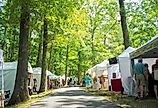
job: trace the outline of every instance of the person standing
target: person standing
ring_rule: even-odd
[[[138,63],[136,63],[134,67],[134,71],[136,82],[137,94],[136,99],[140,99],[138,98],[143,99],[143,86],[145,86],[145,81],[144,72],[145,68],[143,63],[141,62],[143,62],[141,58],[140,60],[139,58]],[[139,95],[140,92],[140,97]]]
[[[88,73],[87,73],[85,77],[86,88],[88,92],[91,86],[91,78]]]
[[[152,72],[154,80],[154,87],[155,97],[157,101],[158,99],[158,92],[157,94],[158,88],[158,59],[157,59],[155,64],[153,65],[152,66]]]
[[[101,89],[105,89],[105,79],[103,75],[101,75],[100,79]]]
[[[33,92],[37,92],[37,79],[33,79]]]
[[[145,84],[146,82],[145,87],[145,96],[148,96],[149,90],[149,79],[150,73],[148,68],[148,64],[146,63],[144,64],[145,70],[144,69],[145,80]]]

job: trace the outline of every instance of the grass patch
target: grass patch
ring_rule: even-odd
[[[32,104],[36,102],[46,96],[49,95],[49,94],[55,92],[52,90],[48,90],[48,91],[41,93],[37,94],[33,94],[29,100],[25,102],[20,103],[15,105],[9,106],[5,106],[5,108],[27,108]]]
[[[95,94],[93,95],[99,96],[104,99],[117,104],[118,105],[124,108],[158,108],[158,101],[157,101],[153,98],[146,98],[142,100],[137,100],[136,102],[135,97],[131,97],[126,95],[122,95],[119,93],[112,92],[107,90],[95,90],[91,89],[89,92],[92,94]],[[81,89],[85,91],[87,89],[83,87]]]

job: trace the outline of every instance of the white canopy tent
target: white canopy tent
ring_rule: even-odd
[[[7,100],[9,100],[10,99],[14,89],[15,82],[17,70],[17,62],[5,62],[4,64],[3,62],[3,67],[4,68],[0,67],[0,71],[4,70],[3,71],[4,81],[4,91],[9,91],[10,92],[9,97]],[[29,73],[33,73],[32,70],[32,68],[30,64],[28,64],[28,71]],[[3,79],[2,74],[1,72],[0,74],[0,80],[2,80]],[[1,88],[3,83],[0,83],[0,90]]]
[[[98,78],[98,76],[99,76],[103,75],[108,77],[108,85],[111,86],[111,79],[113,79],[113,73],[117,74],[116,75],[116,79],[122,78],[121,77],[119,70],[119,65],[117,64],[112,64],[110,65],[108,60],[105,60],[99,64],[96,65],[87,71],[89,71],[89,73],[93,74],[93,72],[95,72],[95,76]],[[98,81],[100,79],[96,80]],[[99,83],[98,86],[100,86]]]
[[[136,50],[135,48],[129,47],[121,53],[118,57],[119,62],[117,63],[119,63],[121,75],[122,85],[124,89],[124,92],[128,94],[129,94],[130,90],[130,86],[129,81],[131,77],[132,79],[131,70],[131,62],[129,54],[130,53]]]
[[[108,75],[107,70],[108,64],[109,66],[109,61],[107,60],[105,60],[99,64],[96,65],[89,70],[91,73],[94,72],[95,72],[95,74],[97,77],[103,75]]]
[[[37,81],[37,86],[36,90],[39,91],[41,80],[41,74],[42,68],[40,67],[35,67],[37,68],[33,68],[33,79],[36,79]],[[47,81],[47,77],[48,75],[50,79],[57,79],[58,77],[58,76],[54,74],[47,70],[46,71],[46,83]],[[32,83],[33,83],[33,82],[32,81]],[[47,83],[46,84],[47,86]]]
[[[52,73],[52,75],[50,75],[50,79],[53,79],[51,80],[56,79],[58,78],[58,76]]]
[[[143,59],[143,63],[147,63],[149,66],[149,70],[151,73],[151,67],[154,63],[155,65],[155,62],[158,57],[158,34],[152,38],[148,42],[143,45],[139,47],[134,51],[129,54],[130,56],[131,62],[132,60],[132,64],[133,66],[136,62],[137,64],[138,59],[141,58]],[[133,95],[135,95],[136,92],[135,87],[135,83],[133,83],[133,85],[131,89]]]

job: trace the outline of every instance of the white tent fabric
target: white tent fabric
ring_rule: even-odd
[[[50,79],[57,79],[59,77],[57,75],[53,74],[50,76]]]
[[[0,89],[2,96],[4,93],[4,77],[3,64],[3,50],[0,49],[0,67],[2,68],[0,74]],[[2,99],[0,102],[0,107],[4,107],[4,101]]]
[[[129,81],[130,76],[131,78],[131,62],[129,54],[130,53],[133,51],[137,50],[136,49],[131,47],[128,47],[125,51],[121,52],[123,53],[119,55],[118,58],[119,62],[117,63],[119,63],[121,75],[122,85],[124,89],[124,92],[128,94],[129,94],[130,90]]]
[[[40,67],[35,67],[37,68],[33,68],[33,74],[40,74],[41,75],[42,68]],[[50,76],[54,74],[49,71],[47,69],[46,72],[47,76]]]
[[[89,70],[91,73],[94,72],[95,72],[97,77],[103,75],[104,74],[105,75],[109,74],[107,73],[107,69],[109,62],[108,60],[105,60],[99,64],[96,65]]]
[[[118,58],[125,57],[130,57],[129,53],[130,53],[136,50],[136,48],[129,47],[121,53],[118,57]]]
[[[33,68],[33,79],[36,79],[37,81],[37,86],[36,90],[39,91],[41,80],[41,74],[42,68],[40,67],[35,67],[37,68]],[[47,77],[48,75],[50,79],[56,79],[59,77],[56,75],[51,73],[50,71],[46,70],[46,83],[47,81]],[[33,82],[32,83],[33,85]],[[46,84],[47,86],[47,83]]]
[[[14,89],[15,82],[17,70],[17,62],[6,62],[4,63],[3,64],[4,81],[4,91],[6,91],[10,90],[10,95],[8,101],[10,99]],[[1,74],[3,73],[0,73],[0,80],[2,80],[2,75]],[[2,85],[2,84],[0,81],[0,90]],[[32,67],[28,67],[28,71],[29,69],[30,68],[31,70]],[[0,66],[0,71],[2,71],[2,69]],[[30,64],[29,66],[31,66]]]
[[[114,79],[112,78],[113,76],[112,77],[113,73],[116,73],[116,79],[120,79],[121,77],[119,70],[119,64],[115,64],[109,65],[109,61],[107,60],[105,60],[99,64],[95,65],[95,66],[88,70],[88,72],[92,74],[94,71],[95,73],[96,78],[97,76],[97,82],[99,82],[98,76],[105,75],[103,76],[108,76],[108,85],[111,86],[111,79]],[[96,87],[94,88],[99,88],[100,86],[101,85],[97,83]]]
[[[109,82],[109,86],[111,86],[111,79],[120,79],[121,77],[119,70],[119,64],[111,64],[113,65],[109,65],[107,71],[108,69],[108,76]],[[113,78],[113,73],[116,73],[116,78]]]
[[[57,79],[58,77],[58,76],[54,74],[49,71],[47,71],[47,76],[49,76],[49,78],[53,80],[53,79]]]
[[[0,49],[0,57],[3,58],[3,50]]]

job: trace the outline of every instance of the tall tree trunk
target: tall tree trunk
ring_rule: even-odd
[[[65,85],[67,85],[67,80],[68,68],[68,56],[69,50],[69,46],[67,44],[66,55],[66,61],[65,74]]]
[[[43,35],[42,37],[43,31],[42,27],[43,28],[42,26],[41,28],[41,32],[39,36],[39,40],[38,53],[36,64],[36,66],[41,67],[41,57],[42,45],[43,37],[42,39]]]
[[[81,62],[81,51],[78,51],[78,80],[77,84],[80,85],[80,77],[81,65],[80,66]]]
[[[62,64],[62,48],[60,48],[59,51],[59,63]],[[59,69],[59,74],[63,74],[61,73],[62,69],[62,66],[60,64]],[[57,70],[58,70],[58,69],[57,68]]]
[[[127,27],[126,18],[125,13],[124,0],[119,0],[120,8],[121,24],[122,28],[123,35],[124,41],[125,50],[126,49],[129,47],[129,35]]]
[[[94,60],[95,62],[94,51],[94,30],[93,30],[91,35],[92,43],[92,66],[94,66],[95,65]]]
[[[3,40],[1,45],[3,46],[1,46],[3,51],[5,48],[5,43],[6,45],[5,39],[7,35],[7,27],[5,25],[4,29],[4,33]]]
[[[10,61],[14,61],[15,46],[16,38],[15,39],[16,35],[16,29],[14,29],[13,34],[13,40],[11,44],[10,51]],[[15,26],[14,28],[16,28]]]
[[[47,20],[44,16],[44,29],[43,42],[43,50],[42,63],[42,68],[41,81],[39,93],[42,92],[44,92],[46,89],[46,82],[47,84],[46,79],[46,60],[47,48],[48,34],[48,27]]]
[[[7,54],[6,51],[7,51],[5,47],[6,47],[6,44],[5,39],[7,35],[7,27],[5,25],[4,32],[3,40],[1,44],[2,46],[1,45],[3,52],[4,50],[4,59],[6,62],[7,58]]]
[[[51,44],[50,52],[50,56],[48,64],[48,70],[49,70],[53,69],[51,68],[52,64],[53,54],[53,44]]]
[[[29,79],[27,79],[28,71],[27,73],[28,67],[28,43],[29,29],[30,15],[29,6],[30,0],[24,0],[22,1],[21,2],[21,12],[20,27],[19,44],[19,51],[18,60],[17,71],[15,83],[13,94],[11,97],[10,102],[9,100],[9,105],[14,104],[15,104],[25,101],[29,99],[27,80]]]
[[[32,49],[32,48],[31,43],[32,38],[31,38],[33,31],[33,30],[30,26],[29,39],[28,45],[29,51],[29,56],[30,54],[29,58],[32,58],[31,53],[31,51],[35,49]]]

